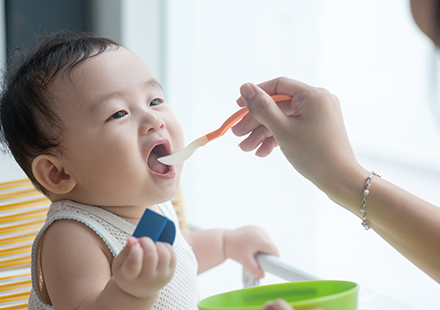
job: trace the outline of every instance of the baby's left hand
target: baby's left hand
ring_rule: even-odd
[[[266,234],[261,228],[254,226],[249,226],[238,229],[226,231],[224,237],[224,249],[226,257],[234,259],[243,265],[251,274],[260,279],[264,277],[264,272],[260,268],[256,259],[256,254],[261,253],[279,256],[278,250]]]

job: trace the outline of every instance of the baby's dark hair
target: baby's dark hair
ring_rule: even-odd
[[[55,149],[62,154],[60,143],[62,142],[63,124],[55,112],[49,88],[53,80],[61,73],[66,73],[80,63],[103,52],[112,47],[116,48],[120,46],[117,42],[104,38],[99,38],[89,33],[64,32],[53,34],[46,34],[38,38],[33,48],[16,50],[13,54],[9,65],[4,77],[0,106],[0,139],[12,154],[17,162],[36,187],[47,195],[46,190],[37,182],[32,172],[32,162],[39,154],[52,154]]]

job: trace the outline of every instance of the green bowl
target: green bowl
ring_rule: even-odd
[[[357,310],[358,285],[356,283],[343,281],[324,281],[314,281],[294,282],[270,285],[260,286],[233,291],[212,296],[201,300],[198,305],[200,310],[261,310],[264,304],[268,301],[279,299],[284,299],[297,310],[302,310],[321,307],[324,310]]]

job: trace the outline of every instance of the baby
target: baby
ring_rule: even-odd
[[[219,264],[228,258],[235,259],[260,279],[263,275],[254,256],[259,252],[278,255],[276,248],[263,231],[255,227],[247,227],[235,230],[210,230],[181,234],[179,228],[173,246],[144,237],[138,239],[131,236],[144,211],[148,208],[170,218],[178,225],[176,215],[169,201],[178,189],[182,165],[166,166],[157,161],[158,157],[173,153],[183,148],[184,144],[181,127],[165,101],[162,89],[140,58],[114,41],[81,33],[60,33],[46,38],[6,76],[1,102],[0,117],[4,139],[15,159],[33,182],[52,202],[45,225],[34,242],[32,272],[33,287],[29,302],[29,309],[197,309],[197,275]]]

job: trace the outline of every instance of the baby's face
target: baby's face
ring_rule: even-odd
[[[111,49],[78,65],[71,72],[57,78],[52,87],[56,111],[63,121],[66,130],[63,134],[63,161],[66,173],[76,178],[77,185],[67,198],[88,204],[111,207],[124,206],[148,206],[170,200],[177,190],[182,165],[166,166],[157,161],[158,157],[176,152],[184,146],[182,130],[177,120],[165,102],[162,89],[141,59],[129,50],[122,48]]]

